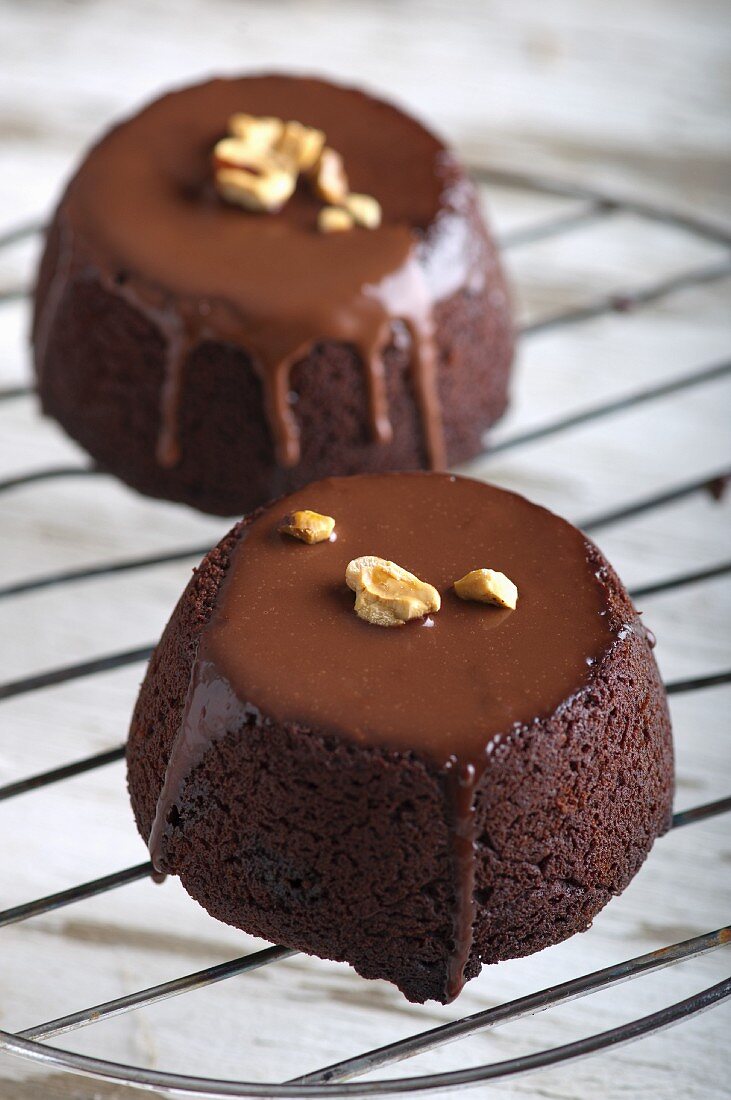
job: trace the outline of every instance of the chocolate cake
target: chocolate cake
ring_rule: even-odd
[[[364,92],[316,79],[273,75],[211,81],[168,94],[109,132],[89,153],[66,189],[50,226],[36,291],[33,339],[38,388],[43,409],[89,452],[97,464],[146,494],[183,502],[212,513],[239,514],[323,475],[443,466],[467,459],[482,449],[484,431],[505,411],[513,338],[504,279],[472,185],[450,149],[412,118]],[[321,145],[319,169],[288,166],[285,137],[305,134]],[[248,119],[278,143],[263,153],[249,143],[253,164],[240,156]],[[347,181],[342,195],[337,192],[338,172]]]
[[[566,521],[510,492],[446,474],[412,472],[325,479],[243,519],[207,556],[190,581],[152,657],[133,718],[127,751],[129,787],[137,824],[158,870],[179,875],[186,890],[216,918],[271,941],[351,964],[364,977],[391,980],[411,1001],[449,1001],[484,964],[528,954],[585,929],[610,898],[625,888],[670,820],[673,785],[672,745],[666,698],[647,633],[619,579],[598,549]]]

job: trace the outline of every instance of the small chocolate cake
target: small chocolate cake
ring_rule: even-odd
[[[620,581],[597,548],[564,520],[518,496],[478,482],[436,473],[385,474],[322,480],[245,519],[205,558],[181,598],[150,663],[133,718],[127,751],[129,787],[137,823],[158,870],[179,875],[186,890],[215,917],[265,939],[350,964],[364,977],[389,979],[412,1001],[451,1000],[485,963],[526,955],[585,929],[611,896],[623,891],[670,820],[673,785],[672,742],[665,694],[647,634]]]
[[[485,430],[505,411],[513,335],[504,279],[472,185],[450,150],[425,128],[393,106],[357,90],[316,79],[271,75],[212,81],[168,94],[109,132],[89,153],[68,186],[50,226],[37,284],[33,340],[38,387],[43,409],[91,454],[96,463],[142,492],[220,514],[239,514],[324,475],[444,467],[479,453]],[[261,154],[261,133],[275,135],[285,119],[291,135],[327,142],[316,168],[288,170],[286,139]],[[247,120],[258,126],[247,148],[241,124]],[[338,194],[338,170],[348,190]]]

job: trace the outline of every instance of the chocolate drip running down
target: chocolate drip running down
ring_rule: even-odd
[[[290,468],[299,461],[299,431],[290,393],[291,368],[321,342],[336,342],[351,347],[364,365],[372,438],[385,444],[392,436],[382,359],[399,322],[410,335],[412,392],[421,418],[427,463],[436,469],[445,463],[434,334],[434,305],[458,288],[479,289],[485,277],[483,253],[464,239],[464,204],[473,202],[473,192],[451,154],[436,137],[392,106],[356,91],[312,79],[266,76],[216,81],[165,96],[110,132],[91,152],[68,189],[57,215],[80,275],[86,265],[105,273],[111,285],[153,322],[165,341],[158,462],[168,468],[181,461],[178,424],[189,354],[206,338],[244,350],[261,382],[263,401],[279,465]],[[303,180],[279,213],[252,213],[227,204],[215,191],[211,174],[210,151],[226,130],[229,117],[237,111],[295,119],[323,130],[344,158],[352,190],[376,195],[384,216],[379,228],[326,234],[316,229],[320,203]],[[50,294],[41,307],[40,328],[48,331],[57,305]]]
[[[299,430],[290,401],[290,377],[293,366],[309,354],[318,340],[330,340],[354,346],[366,372],[370,428],[373,438],[380,443],[389,443],[393,434],[386,391],[383,357],[393,337],[394,321],[404,325],[411,339],[411,378],[423,428],[427,460],[431,469],[442,469],[446,462],[436,381],[436,358],[430,300],[411,234],[404,234],[404,262],[378,286],[364,286],[348,309],[344,306],[329,317],[321,316],[319,334],[276,359],[265,342],[261,342],[252,360],[262,385],[266,413],[280,467],[294,467],[299,460]],[[197,329],[177,316],[136,301],[132,303],[145,312],[165,335],[166,349],[157,458],[161,465],[172,468],[180,459],[178,420],[183,394],[185,362],[195,346],[214,331],[225,334],[227,341],[250,351],[253,342],[243,322],[218,317],[214,329],[209,312],[197,321]],[[245,217],[270,216],[241,214]]]
[[[445,995],[452,1000],[461,989],[473,942],[476,851],[475,796],[491,754],[535,719],[548,716],[584,689],[592,667],[622,634],[608,625],[606,587],[591,565],[590,548],[582,534],[564,521],[517,496],[467,479],[423,474],[396,474],[325,480],[289,496],[247,525],[236,547],[213,614],[201,636],[182,722],[170,755],[150,838],[151,857],[158,870],[176,870],[166,862],[166,846],[188,779],[213,742],[251,722],[290,723],[390,753],[413,753],[428,763],[444,793],[450,824],[449,844],[456,903],[453,944]],[[443,608],[429,619],[389,630],[363,622],[354,614],[352,594],[343,581],[348,560],[370,552],[397,562],[437,587]],[[505,571],[516,582],[521,596],[515,612],[460,600],[451,588],[455,579],[481,564]],[[336,518],[336,541],[307,546],[277,533],[282,513],[308,508]]]

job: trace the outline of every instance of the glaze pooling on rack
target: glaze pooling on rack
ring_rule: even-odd
[[[90,271],[151,321],[164,340],[157,461],[167,468],[180,462],[180,417],[186,374],[201,344],[212,340],[241,350],[261,383],[263,406],[280,467],[292,467],[300,460],[299,426],[291,402],[291,369],[325,341],[351,347],[364,370],[372,439],[385,444],[393,437],[383,359],[399,327],[408,333],[411,385],[421,421],[426,462],[433,468],[443,468],[445,452],[437,377],[434,306],[460,289],[472,294],[485,284],[484,252],[467,233],[465,211],[476,203],[474,190],[452,155],[436,137],[392,106],[353,90],[310,79],[266,76],[214,81],[165,96],[114,129],[93,148],[65,193],[55,217],[65,242],[58,251],[55,274],[39,295],[38,314],[47,333],[54,312],[52,287],[69,281],[61,256],[72,255],[76,278]],[[330,143],[342,153],[353,189],[376,195],[384,215],[377,229],[324,234],[316,229],[320,203],[303,180],[281,211],[255,214],[227,204],[216,193],[211,176],[210,152],[231,114],[239,110],[301,120],[324,130]]]

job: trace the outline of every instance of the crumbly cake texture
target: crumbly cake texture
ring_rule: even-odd
[[[35,296],[34,355],[41,405],[104,468],[143,493],[224,515],[240,514],[322,476],[454,464],[472,457],[484,447],[484,432],[505,412],[513,344],[510,305],[496,250],[481,215],[475,190],[451,152],[423,127],[394,107],[367,94],[314,79],[269,76],[210,82],[169,94],[108,133],[88,154],[62,197],[49,229]],[[266,112],[267,108],[323,126],[341,148],[354,187],[379,195],[383,220],[377,228],[325,234],[316,229],[321,203],[302,182],[281,212],[254,213],[232,207],[214,193],[209,154],[236,109]],[[379,439],[374,420],[391,426]]]
[[[165,866],[214,917],[257,936],[326,958],[349,962],[363,977],[388,979],[413,1002],[450,1000],[449,972],[455,949],[455,914],[461,889],[452,840],[456,816],[445,773],[425,753],[356,742],[296,721],[278,721],[243,706],[186,777],[165,828]],[[495,740],[474,789],[474,921],[462,979],[469,980],[484,964],[530,954],[588,928],[593,918],[636,874],[657,836],[669,827],[673,790],[672,742],[665,694],[647,636],[621,582],[596,547],[586,541],[587,566],[601,575],[613,642],[588,671],[584,686],[549,714],[539,715]],[[134,713],[127,750],[129,788],[139,832],[148,841],[172,751],[181,728],[193,666],[235,552],[247,553],[242,539],[261,513],[239,523],[206,557],[183,594],[151,660]],[[321,548],[296,547],[305,555]]]

